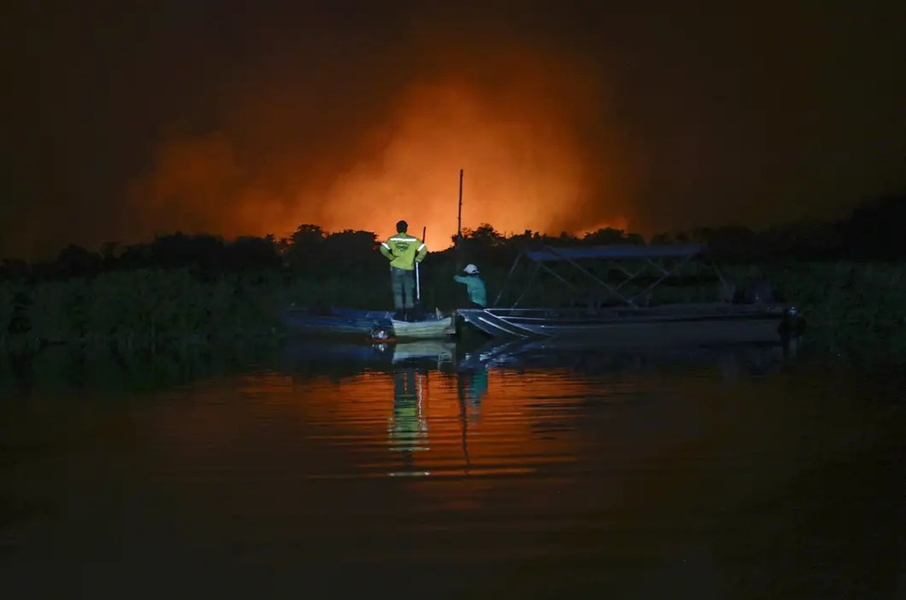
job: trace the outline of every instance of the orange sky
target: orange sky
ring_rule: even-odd
[[[5,196],[0,205],[0,256],[32,259],[53,257],[69,242],[96,250],[105,242],[136,243],[167,232],[286,235],[304,221],[332,230],[361,227],[388,236],[401,216],[442,246],[454,232],[459,168],[466,170],[463,224],[473,229],[486,220],[505,232],[527,228],[576,232],[614,223],[646,236],[728,225],[764,228],[803,218],[845,218],[857,202],[901,191],[906,180],[902,99],[906,93],[898,19],[888,10],[834,11],[819,3],[783,4],[755,11],[696,9],[674,2],[659,2],[642,10],[610,3],[487,1],[362,3],[353,12],[343,3],[246,2],[239,19],[231,2],[161,0],[149,3],[61,3],[52,11],[37,10],[34,2],[9,3],[6,68],[11,84],[0,98],[6,110]]]
[[[436,53],[416,75],[405,78],[388,104],[378,106],[351,131],[331,140],[329,126],[315,124],[321,115],[285,98],[305,98],[295,83],[267,73],[267,85],[225,99],[221,129],[200,135],[170,135],[159,145],[151,172],[133,182],[129,193],[149,236],[158,230],[211,231],[228,236],[273,233],[279,237],[290,234],[299,223],[315,223],[332,232],[348,228],[375,231],[381,237],[392,232],[395,221],[406,218],[413,233],[427,226],[429,247],[447,247],[456,227],[459,169],[464,169],[463,228],[474,228],[487,221],[503,232],[521,233],[524,229],[579,232],[608,225],[631,226],[629,170],[620,165],[619,129],[602,125],[613,139],[611,160],[585,145],[591,127],[600,128],[606,90],[578,58],[497,40],[482,61],[464,66],[455,55]],[[314,127],[328,127],[317,148],[299,145],[305,131]]]

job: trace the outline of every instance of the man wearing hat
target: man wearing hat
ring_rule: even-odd
[[[467,288],[467,292],[471,303],[471,308],[477,308],[484,309],[487,305],[487,294],[485,284],[479,273],[478,268],[473,264],[469,264],[463,269],[464,275],[455,275],[454,280],[459,283],[465,284]]]

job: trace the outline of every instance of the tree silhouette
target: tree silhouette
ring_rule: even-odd
[[[56,261],[57,272],[64,278],[75,277],[83,277],[92,275],[98,272],[102,259],[99,254],[91,252],[84,248],[70,244],[59,252]]]
[[[300,224],[290,237],[278,240],[272,236],[242,236],[229,242],[218,236],[207,234],[188,235],[180,232],[159,235],[149,242],[127,245],[112,241],[104,243],[97,253],[73,244],[64,247],[52,261],[27,262],[6,257],[0,264],[0,279],[39,280],[93,276],[102,271],[143,268],[189,269],[205,276],[233,271],[286,269],[287,276],[322,279],[348,278],[361,281],[386,277],[386,263],[379,253],[376,233],[349,229],[331,233],[314,224]],[[906,219],[906,194],[898,194],[865,203],[854,209],[849,217],[835,222],[805,220],[757,231],[742,226],[702,227],[686,232],[661,233],[650,237],[652,245],[693,242],[706,244],[710,259],[725,264],[836,260],[895,261],[906,259],[906,237],[900,232]],[[642,244],[646,241],[638,234],[608,227],[578,237],[567,233],[552,235],[530,230],[507,237],[486,222],[475,229],[464,229],[459,250],[431,251],[427,277],[449,278],[449,273],[464,260],[485,266],[509,266],[518,254],[527,249],[547,246]]]

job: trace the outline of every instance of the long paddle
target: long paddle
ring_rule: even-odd
[[[421,311],[420,284],[420,280],[419,261],[415,260],[415,265],[416,291],[416,308]],[[423,229],[422,243],[425,244],[426,230],[426,225]]]

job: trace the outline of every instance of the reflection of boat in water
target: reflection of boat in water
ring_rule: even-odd
[[[292,364],[346,365],[360,367],[391,366],[395,364],[428,361],[436,363],[452,362],[456,354],[456,342],[440,340],[424,340],[408,342],[359,343],[349,342],[340,342],[333,340],[295,339],[288,341],[283,351],[285,360]]]
[[[320,310],[309,308],[290,308],[283,312],[283,321],[288,330],[294,333],[301,333],[327,335],[350,335],[370,337],[377,331],[396,339],[445,339],[456,335],[455,320],[452,315],[442,315],[440,311],[428,312],[419,320],[410,322],[395,320],[393,311],[376,311],[330,308]]]
[[[456,365],[461,370],[484,368],[503,369],[549,368],[568,367],[583,371],[611,371],[657,365],[694,365],[717,364],[727,367],[744,364],[751,366],[754,371],[765,371],[785,358],[785,350],[774,344],[742,344],[711,346],[665,346],[641,349],[618,349],[586,339],[523,339],[506,342],[493,340],[472,352],[468,352]]]
[[[401,363],[393,366],[394,398],[392,413],[388,423],[389,450],[400,453],[402,463],[401,468],[390,472],[390,476],[425,476],[436,474],[436,470],[416,465],[416,454],[430,450],[429,440],[428,397],[427,372],[410,363]],[[488,391],[488,373],[486,369],[480,368],[467,372],[460,372],[455,374],[461,436],[461,444],[464,461],[464,472],[468,475],[471,465],[468,444],[468,425],[479,421],[481,405]],[[446,465],[442,470],[450,471],[450,466]]]
[[[424,340],[415,342],[407,342],[392,344],[392,362],[396,364],[412,360],[435,359],[439,362],[454,362],[456,355],[456,346],[455,342],[432,340]]]

